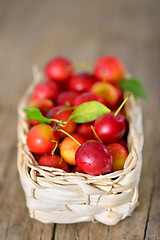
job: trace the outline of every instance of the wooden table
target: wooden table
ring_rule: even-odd
[[[159,111],[160,71],[160,1],[156,0],[112,1],[99,0],[85,1],[75,1],[71,0],[61,1],[35,1],[31,0],[25,1],[16,0],[12,1],[6,0],[0,3],[0,137],[0,233],[0,240],[63,240],[100,240],[105,239],[109,240],[160,239],[160,154],[160,116]],[[17,141],[16,127],[17,121],[17,102],[32,79],[31,67],[35,62],[42,67],[47,60],[56,55],[63,55],[69,57],[76,63],[85,61],[92,64],[97,57],[106,54],[112,54],[120,57],[130,72],[142,81],[147,90],[149,98],[148,102],[141,102],[144,119],[144,128],[145,138],[143,167],[140,184],[139,206],[132,215],[115,226],[106,226],[99,223],[83,223],[62,225],[58,224],[42,224],[35,220],[30,219],[25,203],[25,197],[20,183],[16,165],[17,151],[16,145]]]

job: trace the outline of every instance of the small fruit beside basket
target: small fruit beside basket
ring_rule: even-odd
[[[33,81],[20,101],[18,107],[18,167],[20,178],[26,197],[26,202],[31,217],[45,223],[71,223],[93,221],[97,221],[107,225],[115,225],[121,220],[130,215],[136,207],[138,199],[138,186],[141,172],[142,160],[143,136],[142,114],[141,109],[138,103],[137,97],[147,98],[146,93],[141,83],[136,79],[127,76],[122,63],[118,58],[111,56],[105,56],[99,58],[95,63],[93,71],[85,71],[78,73],[74,70],[81,67],[74,65],[67,59],[63,57],[57,57],[51,60],[47,63],[43,74],[36,68],[34,68],[34,77]],[[83,67],[89,66],[84,64]]]

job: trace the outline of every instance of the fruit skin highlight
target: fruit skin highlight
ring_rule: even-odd
[[[60,153],[64,160],[69,164],[74,166],[76,165],[75,158],[75,154],[77,150],[80,146],[72,139],[70,137],[66,137],[66,139],[65,137],[60,145]],[[72,136],[81,144],[83,144],[86,140],[87,139],[83,136],[79,134],[74,134],[70,135]]]
[[[98,175],[107,173],[111,171],[112,161],[112,156],[110,152],[106,147],[105,145],[98,141],[92,140],[88,141],[86,141],[81,147],[80,146],[76,152],[75,159],[76,159],[76,163],[78,167],[82,172],[92,175]]]
[[[100,139],[104,144],[107,144],[111,143],[116,142],[121,139],[124,135],[126,130],[126,122],[124,118],[120,115],[114,116],[114,112],[110,112],[99,117],[94,123],[94,128],[96,133]],[[95,138],[96,140],[96,135]]]
[[[45,69],[45,73],[49,80],[57,82],[60,82],[58,83],[67,81],[70,76],[72,75],[72,63],[67,59],[63,57],[57,57],[53,59],[52,59],[46,64]]]
[[[27,135],[27,144],[32,153],[40,154],[51,153],[51,152],[55,147],[57,142],[58,144],[59,140],[58,132],[52,130],[52,127],[46,124],[40,124],[31,128]],[[56,141],[56,142],[52,142],[55,141]]]
[[[120,170],[122,170],[124,166],[124,164],[128,155],[128,151],[127,151],[126,147],[125,147],[122,145],[117,143],[113,143],[106,146],[108,148],[112,155],[113,160],[112,167],[112,172]]]
[[[124,67],[122,63],[117,57],[111,56],[104,56],[99,58],[98,58],[95,64],[94,69],[94,74],[97,79],[101,81],[105,80],[104,79],[104,74],[106,77],[107,82],[114,84],[116,84],[121,81],[124,77],[125,76],[125,72]]]

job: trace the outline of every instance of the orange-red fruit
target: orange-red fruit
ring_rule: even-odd
[[[52,127],[46,124],[40,124],[31,128],[27,135],[27,144],[32,153],[40,154],[51,153],[51,152],[54,148],[56,145],[56,142],[58,142],[59,142],[59,137],[57,132],[52,130]],[[55,142],[51,142],[53,141],[57,141]]]
[[[64,160],[69,164],[74,166],[75,164],[76,166],[75,158],[75,154],[77,150],[80,146],[72,139],[69,137],[65,137],[61,144],[60,145],[60,153]],[[81,144],[83,144],[86,140],[87,139],[83,136],[79,134],[74,134],[70,135],[72,136]]]
[[[58,95],[60,90],[58,84],[54,82],[48,81],[44,82],[42,82],[36,85],[33,91],[32,96],[32,100],[43,99],[47,99],[45,98],[49,99],[54,100],[56,99]]]
[[[89,140],[93,139],[94,138],[93,135],[94,135],[92,130],[91,127],[91,123],[82,123],[84,124],[80,124],[77,129],[77,133],[82,135]]]
[[[28,108],[38,108],[41,112],[43,116],[46,116],[46,114],[50,109],[54,107],[54,103],[49,99],[37,99],[39,100],[35,100],[31,102],[30,103],[28,106]],[[29,120],[29,122],[31,125],[35,125],[39,124],[39,122],[34,120]]]
[[[112,172],[120,170],[122,170],[124,166],[124,164],[128,155],[128,151],[127,150],[123,145],[117,143],[114,143],[110,144],[106,146],[109,151],[111,152],[112,156],[113,163],[112,164]]]
[[[47,154],[45,155],[40,157],[39,161],[38,159],[38,164],[42,166],[52,167],[60,169],[62,169],[67,172],[69,172],[69,168],[67,164],[63,159],[63,158],[57,155]]]
[[[122,91],[119,87],[106,82],[107,83],[101,82],[96,82],[92,87],[90,91],[95,94],[104,99],[106,103],[106,104],[109,108],[113,108],[120,104],[123,98],[122,95]]]
[[[105,105],[106,103],[104,99],[98,96],[97,95],[90,92],[85,92],[81,94],[77,97],[76,97],[73,105],[76,107],[83,103],[91,101],[97,101]]]
[[[72,110],[65,110],[66,108],[66,106],[59,106],[55,107],[48,111],[47,116],[46,114],[47,118],[55,119],[59,120],[66,121],[68,120],[72,112]],[[71,121],[69,121],[66,125],[65,127],[61,127],[63,130],[70,134],[72,134],[75,130],[77,126],[77,124]],[[59,132],[59,135],[61,139],[65,137],[67,135],[61,132]],[[55,123],[56,122],[52,122],[51,125],[53,126]]]
[[[72,169],[72,173],[77,173],[75,172],[82,173],[83,173],[77,166]]]
[[[104,144],[108,144],[116,142],[121,139],[124,135],[126,130],[126,122],[124,118],[124,116],[122,116],[119,114],[116,116],[115,117],[113,112],[109,112],[111,113],[104,114],[95,120],[94,125],[94,129],[96,133],[101,140]],[[97,139],[95,135],[95,139]]]
[[[68,84],[68,88],[73,91],[76,91],[80,93],[84,92],[89,91],[91,87],[94,83],[95,81],[95,77],[92,75],[85,73],[80,73],[82,74],[73,75],[69,80]]]
[[[63,82],[67,80],[72,74],[72,66],[71,62],[67,59],[63,57],[57,57],[53,59],[52,59],[46,64],[45,69],[45,73],[48,78],[53,81],[59,82]]]
[[[111,171],[112,160],[112,156],[110,152],[106,147],[105,145],[98,141],[90,140],[88,141],[86,141],[76,152],[76,153],[75,157],[77,166],[85,173],[92,175],[98,175],[107,173]]]
[[[127,146],[127,142],[125,140],[121,139],[118,141],[116,142],[122,145],[127,149],[128,149]]]
[[[124,78],[125,72],[124,67],[121,61],[117,58],[113,56],[104,56],[97,59],[97,60],[94,67],[94,75],[101,81],[105,80],[104,79],[104,74],[105,76],[107,81],[111,83],[116,84],[121,80]]]
[[[57,101],[57,105],[60,105],[73,106],[74,99],[78,96],[78,93],[74,91],[72,91],[66,90],[68,91],[63,91],[58,95],[57,99],[56,103]]]
[[[123,92],[121,88],[120,88],[116,85],[114,85],[115,88],[117,93],[118,99],[117,103],[115,107],[119,107],[120,105],[123,101]]]

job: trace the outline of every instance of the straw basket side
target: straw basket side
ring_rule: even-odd
[[[97,221],[107,225],[115,225],[121,220],[130,215],[136,207],[138,199],[138,186],[141,172],[142,160],[143,136],[142,113],[139,105],[133,96],[127,101],[125,108],[127,118],[129,122],[128,147],[129,153],[123,170],[99,176],[92,176],[80,173],[67,173],[62,170],[48,167],[39,166],[26,144],[26,138],[28,130],[28,125],[23,108],[25,108],[30,100],[30,95],[36,82],[35,80],[20,101],[18,108],[18,112],[19,116],[18,121],[18,169],[21,183],[25,193],[27,206],[31,217],[45,223],[73,223],[80,222]]]

